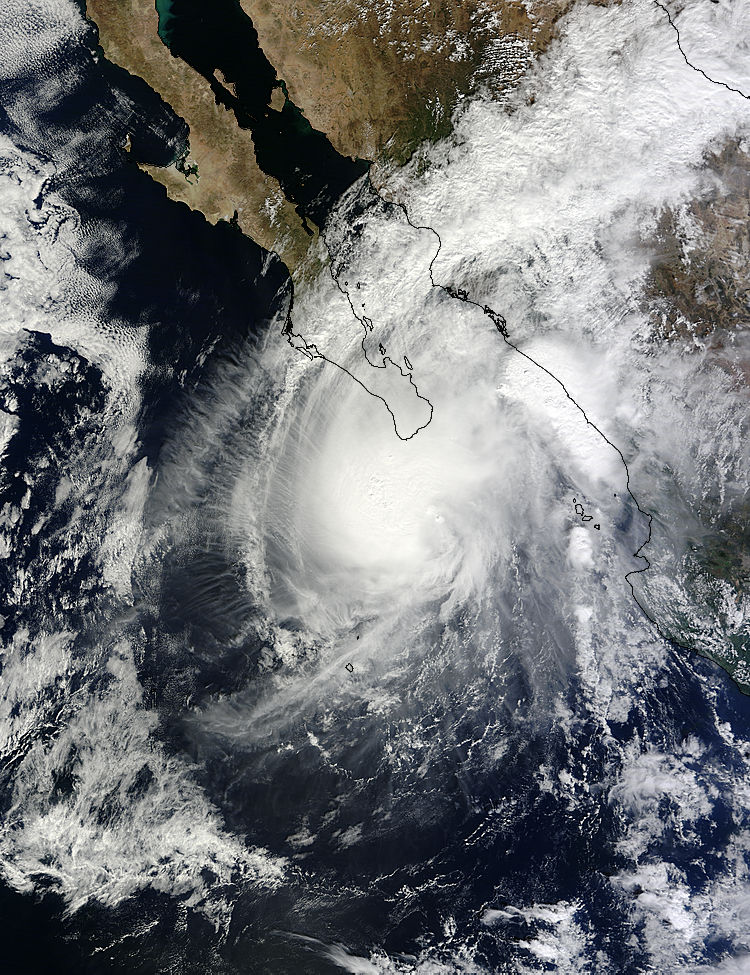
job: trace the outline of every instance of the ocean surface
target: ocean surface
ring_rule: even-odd
[[[134,162],[168,163],[185,151],[186,127],[148,86],[96,55],[95,36],[74,2],[11,3],[0,16],[0,155],[4,458],[2,475],[3,685],[0,767],[0,967],[10,973],[327,973],[741,972],[750,953],[749,700],[720,667],[686,648],[689,636],[709,657],[746,644],[745,595],[710,579],[689,560],[697,520],[736,513],[747,492],[746,393],[735,380],[747,346],[742,332],[722,352],[661,342],[649,331],[640,303],[655,213],[701,192],[705,150],[746,131],[748,107],[689,68],[658,5],[642,2],[574,10],[547,59],[532,70],[512,109],[478,98],[455,118],[455,132],[374,192],[363,162],[344,159],[287,104],[275,131],[253,119],[252,91],[276,82],[261,54],[243,61],[251,26],[231,3],[212,6],[210,23],[173,20],[164,38],[200,71],[218,68],[236,85],[238,121],[251,127],[261,165],[325,234],[319,245],[331,269],[293,298],[289,271],[228,221],[215,226],[168,197]],[[727,10],[741,39],[742,5],[690,3],[687,11],[710,40],[702,53],[741,84],[741,52],[727,43]],[[508,341],[484,307],[504,316]],[[476,305],[450,296],[461,287]]]

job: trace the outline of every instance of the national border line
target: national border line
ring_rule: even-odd
[[[548,376],[560,387],[566,397],[581,414],[585,421],[620,458],[626,474],[626,489],[637,510],[647,523],[647,537],[632,554],[634,558],[643,560],[645,566],[628,571],[624,577],[630,589],[632,598],[645,618],[650,622],[660,637],[673,649],[695,654],[715,664],[725,673],[740,692],[750,697],[750,686],[739,683],[714,655],[697,647],[681,643],[664,631],[659,623],[638,598],[632,578],[651,569],[652,565],[644,551],[651,542],[653,534],[653,516],[642,507],[632,489],[630,469],[623,453],[590,418],[565,385],[555,374],[511,341],[505,317],[487,305],[471,299],[466,290],[437,283],[432,270],[444,244],[439,233],[434,227],[413,223],[405,203],[387,198],[373,180],[371,169],[367,173],[367,180],[372,191],[383,203],[400,209],[410,227],[416,231],[431,232],[437,239],[437,247],[428,267],[431,286],[444,292],[452,299],[472,305],[488,317],[506,345]],[[384,397],[375,393],[343,366],[319,352],[316,346],[308,344],[302,335],[292,332],[292,315],[294,288],[292,284],[292,297],[283,332],[291,342],[290,336],[294,335],[305,343],[305,348],[291,346],[311,359],[320,358],[344,372],[373,397],[383,402],[392,418],[396,434],[402,441],[410,440],[430,423],[434,414],[433,404],[420,394],[410,372],[409,378],[419,397],[430,405],[430,419],[408,437],[401,437],[396,427],[396,418]],[[750,95],[723,82],[715,80],[689,60],[682,46],[680,32],[666,6],[658,0],[652,0],[665,14],[676,35],[678,48],[686,64],[712,84],[726,89],[750,101]],[[331,277],[347,299],[354,317],[365,327],[355,310],[351,298],[334,273],[332,252],[322,230],[321,236],[328,252]],[[362,341],[362,348],[369,366],[384,369],[370,361],[365,348],[366,333]]]
[[[647,536],[633,554],[634,558],[641,559],[645,564],[640,568],[631,570],[624,575],[633,600],[643,615],[653,626],[660,637],[673,649],[695,654],[719,666],[728,676],[741,693],[750,696],[750,688],[739,684],[715,656],[697,647],[681,643],[667,633],[639,599],[631,578],[651,569],[652,565],[644,551],[651,542],[653,534],[653,516],[641,506],[631,486],[630,468],[621,449],[592,421],[582,406],[577,402],[561,379],[546,367],[516,345],[510,338],[505,317],[488,306],[470,298],[467,291],[438,283],[434,279],[433,268],[442,248],[442,239],[438,231],[430,226],[415,224],[411,219],[405,204],[398,201],[386,199],[373,183],[376,194],[387,203],[400,208],[410,226],[416,230],[429,231],[435,235],[438,245],[428,269],[432,287],[442,290],[452,298],[474,306],[490,319],[506,345],[548,376],[560,387],[566,397],[581,414],[586,422],[619,457],[626,473],[626,489],[637,510],[647,523]]]
[[[661,9],[665,14],[676,35],[678,48],[686,64],[693,70],[700,74],[709,82],[739,95],[745,99],[750,101],[750,94],[745,93],[741,89],[733,87],[725,82],[712,78],[701,68],[691,62],[682,46],[680,31],[677,25],[674,21],[668,8],[659,0],[654,0],[655,5]]]

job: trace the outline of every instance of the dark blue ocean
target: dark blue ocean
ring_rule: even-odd
[[[0,969],[9,975],[207,973],[234,975],[330,975],[343,970],[336,957],[387,953],[401,972],[413,971],[428,950],[437,965],[455,957],[456,944],[471,947],[465,971],[512,972],[519,957],[532,971],[556,970],[524,947],[540,926],[517,906],[571,902],[586,937],[586,972],[602,951],[612,969],[625,975],[649,971],[640,917],[627,902],[641,892],[616,892],[608,880],[629,866],[618,842],[625,833],[624,814],[607,788],[625,746],[636,739],[668,754],[693,737],[730,780],[743,775],[742,756],[716,728],[726,721],[737,740],[750,738],[750,701],[715,667],[674,647],[660,680],[643,685],[637,711],[607,732],[576,705],[583,690],[572,675],[557,676],[574,719],[562,729],[551,714],[544,723],[508,711],[505,699],[533,699],[534,679],[519,663],[512,690],[500,700],[469,663],[435,676],[434,695],[418,696],[405,684],[398,720],[444,740],[441,757],[421,778],[413,767],[397,772],[381,760],[379,716],[352,706],[326,734],[337,744],[338,764],[326,763],[300,724],[298,749],[280,752],[273,739],[247,743],[199,733],[187,718],[189,710],[264,682],[259,663],[265,648],[252,625],[258,607],[231,546],[207,519],[187,537],[167,533],[134,575],[132,605],[119,604],[102,579],[94,543],[87,541],[67,571],[43,573],[41,566],[67,559],[72,514],[54,503],[56,484],[89,443],[101,438],[106,379],[97,364],[27,323],[11,364],[2,375],[2,402],[18,423],[3,461],[1,503],[20,504],[27,484],[34,486],[16,537],[12,569],[25,565],[35,584],[3,614],[3,638],[37,630],[49,614],[64,614],[75,636],[71,657],[85,661],[61,696],[104,687],[111,677],[92,647],[125,634],[138,642],[137,675],[147,704],[159,716],[153,737],[168,754],[187,764],[230,835],[283,856],[302,811],[314,844],[274,890],[236,881],[221,892],[232,908],[229,924],[219,931],[185,893],[143,888],[113,907],[90,900],[74,912],[50,876],[30,876],[25,891],[5,880],[0,888]],[[145,336],[147,367],[141,375],[133,466],[145,459],[153,486],[172,457],[174,436],[189,411],[211,410],[218,377],[283,322],[292,301],[292,282],[285,266],[229,223],[214,225],[172,200],[135,162],[168,163],[185,148],[186,127],[147,85],[94,54],[96,41],[91,27],[33,58],[37,37],[21,38],[29,53],[1,77],[0,131],[19,150],[54,170],[40,193],[63,201],[79,220],[72,260],[93,285],[76,296],[80,312]],[[667,823],[651,855],[683,873],[692,891],[706,889],[727,868],[722,853],[743,824],[737,822],[724,785],[717,782],[713,807],[686,839],[665,798],[660,814]],[[63,697],[55,716],[2,756],[0,816],[14,806],[17,766],[36,737],[53,742],[65,720]],[[563,769],[587,787],[572,801],[539,782],[539,768]],[[240,416],[224,444],[207,444],[206,474],[254,425],[251,411]],[[97,532],[95,484],[87,504],[75,514],[82,536]],[[76,791],[75,754],[54,781],[61,802]],[[502,763],[488,761],[484,747],[488,727],[505,742]],[[319,221],[334,202],[315,186],[307,212]],[[69,364],[68,379],[53,385],[44,379],[49,358]],[[728,945],[718,939],[705,945],[705,963],[724,958]],[[187,489],[173,504],[201,508],[207,497]],[[348,846],[338,842],[343,829],[372,824]],[[161,496],[145,509],[155,525],[164,514]],[[0,49],[14,33],[8,20],[0,21]],[[2,568],[3,588],[13,589],[8,560]],[[493,924],[481,922],[486,910],[499,911]]]

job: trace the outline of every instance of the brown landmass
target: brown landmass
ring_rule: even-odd
[[[657,235],[657,255],[646,289],[649,310],[653,322],[666,336],[697,335],[703,337],[712,336],[717,349],[722,343],[722,333],[750,323],[750,167],[750,157],[738,140],[730,140],[721,151],[706,159],[706,169],[713,176],[714,184],[709,193],[688,203],[687,212],[695,229],[688,239],[680,230],[681,222],[675,211],[667,210],[661,215]]]
[[[704,162],[712,183],[708,192],[686,204],[691,232],[684,233],[686,221],[670,209],[661,214],[655,245],[657,254],[646,288],[646,308],[656,333],[673,342],[683,342],[688,348],[697,335],[715,363],[727,370],[734,380],[750,390],[750,359],[747,342],[738,341],[750,323],[750,156],[738,139],[732,139]],[[705,533],[695,540],[695,564],[709,576],[727,581],[741,594],[750,586],[750,503],[744,502],[717,521],[714,508],[696,511]]]
[[[499,92],[515,83],[533,56],[547,49],[560,16],[572,6],[573,0],[547,0],[526,4],[519,0],[325,0],[239,0],[258,31],[261,47],[286,83],[292,100],[301,108],[313,126],[325,132],[341,153],[375,160],[384,149],[397,161],[403,161],[420,142],[447,134],[452,113],[460,96],[484,85]]]
[[[221,219],[231,219],[236,211],[240,229],[266,248],[276,251],[291,269],[297,266],[309,245],[309,238],[293,206],[286,199],[278,182],[261,171],[257,164],[251,133],[238,127],[233,113],[217,103],[207,81],[183,61],[172,56],[157,34],[158,18],[153,0],[87,0],[87,16],[98,26],[100,43],[107,58],[146,81],[188,124],[190,131],[190,161],[196,163],[198,174],[188,177],[174,165],[169,167],[142,166],[146,171],[165,186],[170,197],[200,211],[213,223]]]
[[[261,47],[287,85],[292,101],[301,108],[314,128],[324,131],[341,154],[376,160],[382,156],[398,163],[405,160],[421,142],[448,134],[451,115],[460,97],[481,87],[498,96],[512,88],[534,56],[548,47],[559,19],[576,0],[362,0],[240,0],[258,31]],[[233,114],[217,103],[208,82],[185,63],[173,57],[158,36],[154,0],[87,0],[87,15],[98,27],[101,47],[109,59],[145,80],[189,124],[191,162],[197,166],[197,176],[188,177],[176,167],[142,167],[166,187],[169,196],[203,212],[211,222],[237,215],[239,227],[261,245],[277,252],[292,271],[298,268],[311,243],[293,206],[285,199],[279,183],[258,168],[250,132],[240,129]]]

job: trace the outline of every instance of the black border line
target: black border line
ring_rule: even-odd
[[[282,331],[293,350],[302,354],[312,361],[317,359],[330,364],[344,373],[370,395],[382,402],[391,416],[396,436],[404,442],[410,440],[430,423],[434,412],[433,404],[417,392],[417,397],[427,401],[430,407],[430,417],[428,421],[407,437],[400,436],[396,424],[396,417],[385,398],[369,389],[363,382],[341,364],[321,353],[315,344],[307,342],[301,334],[293,331],[293,322],[291,318],[291,313],[293,306],[293,291],[286,322]],[[291,338],[295,338],[305,344],[303,346],[295,345]],[[416,390],[416,385],[409,374],[410,381]]]
[[[668,8],[659,0],[654,0],[655,5],[661,9],[665,14],[676,35],[678,48],[684,59],[686,64],[693,70],[702,75],[706,80],[715,85],[723,87],[731,92],[735,93],[750,101],[750,95],[726,83],[712,78],[701,68],[692,63],[688,58],[682,46],[680,33],[679,29],[674,21]]]
[[[640,515],[645,518],[648,526],[647,537],[632,555],[646,563],[641,568],[630,570],[624,577],[630,589],[632,598],[645,618],[650,622],[658,634],[673,650],[693,653],[715,664],[728,675],[735,687],[743,694],[750,696],[750,687],[735,680],[732,672],[713,655],[695,646],[680,643],[664,631],[659,623],[649,612],[637,596],[632,578],[651,569],[651,562],[643,552],[651,542],[653,533],[653,516],[641,506],[632,489],[630,470],[623,453],[589,417],[581,405],[576,401],[562,381],[547,368],[511,341],[505,317],[488,306],[469,298],[467,291],[438,283],[434,280],[433,268],[443,246],[441,235],[431,226],[417,224],[412,221],[404,203],[387,198],[373,180],[371,170],[367,170],[367,179],[372,192],[385,204],[400,209],[410,227],[415,230],[431,232],[437,239],[437,248],[428,268],[431,286],[445,293],[451,298],[476,307],[491,321],[506,345],[548,376],[561,388],[566,397],[581,414],[586,422],[618,455],[625,470],[627,492]],[[344,367],[322,354],[315,345],[309,343],[299,334],[293,332],[292,314],[294,290],[292,286],[292,295],[283,333],[295,350],[301,352],[311,359],[320,358],[344,372],[371,395],[383,402],[392,418],[396,435],[403,441],[410,440],[430,423],[434,414],[433,404],[420,394],[410,372],[404,373],[400,366],[384,356],[384,362],[392,362],[403,374],[407,375],[419,398],[425,400],[430,405],[430,419],[408,437],[401,437],[396,427],[396,418],[385,399],[372,391],[360,380]],[[676,35],[678,48],[689,68],[700,74],[709,82],[750,100],[750,95],[723,82],[714,80],[703,70],[690,62],[682,47],[680,33],[666,6],[658,0],[652,0],[665,14]],[[347,299],[353,315],[363,326],[365,333],[361,344],[366,361],[374,368],[386,368],[370,361],[365,346],[367,327],[355,310],[348,291],[342,286],[333,268],[333,253],[321,229],[321,236],[329,256],[329,271],[334,282]],[[293,335],[304,343],[304,347],[295,346],[290,339]]]
[[[589,417],[584,409],[573,397],[563,382],[546,367],[520,348],[510,340],[506,318],[488,306],[469,298],[466,291],[439,284],[434,280],[433,268],[442,248],[442,238],[434,228],[413,223],[404,204],[393,200],[384,201],[400,208],[410,226],[416,230],[423,230],[432,232],[438,240],[438,247],[428,269],[432,287],[442,290],[452,298],[476,307],[492,322],[505,344],[551,378],[562,390],[565,396],[581,414],[586,422],[619,456],[626,473],[626,488],[638,512],[647,520],[648,532],[645,540],[633,554],[635,558],[642,559],[646,564],[641,568],[630,571],[624,575],[634,600],[648,620],[655,626],[659,635],[672,644],[686,650],[691,648],[681,646],[663,632],[656,621],[639,601],[630,577],[648,571],[651,567],[650,560],[643,554],[643,549],[651,542],[653,517],[649,512],[642,508],[631,488],[630,470],[622,452]],[[372,185],[376,192],[384,199],[378,189]]]
[[[647,520],[648,532],[645,540],[632,554],[646,563],[642,568],[632,570],[624,575],[633,599],[644,615],[656,629],[660,636],[673,646],[690,651],[690,647],[680,645],[665,633],[639,600],[630,577],[648,571],[652,565],[642,551],[651,542],[653,516],[642,508],[631,488],[629,467],[622,452],[587,415],[585,411],[573,397],[563,382],[548,369],[521,349],[510,340],[506,320],[503,315],[469,297],[466,291],[437,283],[434,277],[433,268],[443,246],[441,235],[432,227],[413,223],[405,204],[385,197],[381,189],[377,187],[368,172],[369,184],[373,192],[383,203],[401,210],[409,226],[416,231],[428,231],[437,238],[437,247],[428,267],[431,287],[447,294],[450,298],[475,307],[488,317],[506,345],[547,375],[560,387],[568,400],[579,410],[586,422],[618,455],[625,469],[626,477],[626,488],[639,513]],[[292,331],[293,294],[283,332],[294,349],[303,353],[311,359],[319,358],[335,366],[348,375],[371,395],[383,402],[394,420],[395,429],[395,418],[384,398],[374,393],[344,367],[322,354],[315,345],[308,344],[302,336]],[[356,318],[361,321],[354,310],[350,297],[340,284],[331,266],[331,276],[339,288],[346,296]],[[290,339],[292,335],[304,342],[304,349],[294,345]],[[434,413],[431,405],[431,418]],[[330,254],[330,249],[323,237]]]
[[[452,298],[474,306],[489,318],[501,336],[505,344],[551,378],[560,387],[567,398],[580,412],[588,425],[617,453],[625,470],[627,491],[639,514],[646,519],[648,529],[646,538],[633,553],[633,557],[646,562],[641,568],[630,570],[624,577],[630,589],[632,598],[645,618],[651,623],[659,636],[675,651],[695,654],[717,666],[726,673],[740,693],[750,696],[750,686],[735,680],[732,672],[713,655],[697,647],[681,643],[667,633],[639,599],[632,581],[633,577],[650,570],[652,566],[644,551],[651,542],[653,534],[653,515],[642,507],[632,489],[630,469],[623,453],[589,417],[581,405],[576,401],[562,381],[543,365],[510,340],[506,318],[488,306],[469,298],[467,291],[436,283],[433,274],[433,267],[442,247],[442,238],[434,228],[413,223],[405,206],[402,202],[385,199],[370,178],[373,189],[384,201],[400,208],[410,226],[416,230],[424,230],[432,232],[438,240],[438,247],[429,267],[429,275],[433,287],[442,290]]]
[[[332,279],[341,294],[346,298],[352,314],[362,327],[364,333],[360,343],[366,363],[372,368],[386,369],[388,363],[398,369],[403,378],[408,378],[418,397],[429,405],[429,418],[408,436],[403,436],[399,433],[395,414],[384,397],[372,391],[367,385],[344,366],[320,352],[316,345],[307,341],[302,334],[294,331],[292,317],[294,298],[294,286],[293,281],[290,304],[282,333],[295,351],[300,352],[311,360],[320,359],[342,371],[369,394],[383,403],[391,417],[395,434],[403,442],[409,441],[430,424],[434,415],[434,407],[431,401],[421,394],[413,378],[413,372],[411,368],[406,372],[391,357],[383,355],[383,366],[369,360],[365,344],[368,332],[367,324],[356,312],[349,293],[341,283],[333,267],[333,252],[325,235],[324,230],[320,228],[320,236],[326,248],[329,258],[328,268]],[[368,169],[368,178],[371,189],[382,202],[391,205],[395,205],[383,197],[373,183]],[[295,345],[291,338],[299,340],[304,346]]]

